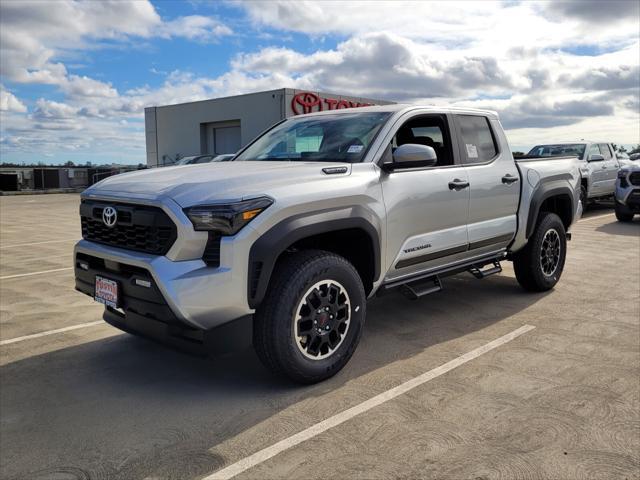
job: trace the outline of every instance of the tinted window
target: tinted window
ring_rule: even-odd
[[[592,144],[590,147],[588,152],[589,158],[593,155],[596,154],[601,154],[599,147],[597,144]]]
[[[497,155],[497,147],[487,118],[482,116],[462,115],[457,116],[460,127],[463,147],[463,160],[467,163],[474,163],[485,162],[490,160]]]
[[[453,158],[450,139],[448,133],[446,118],[439,116],[421,116],[410,120],[403,124],[398,130],[392,140],[392,151],[399,146],[405,144],[416,144],[428,146],[433,148],[437,157],[437,166],[449,165],[453,165]]]
[[[612,158],[612,155],[609,146],[606,144],[599,144],[599,149],[605,160],[608,160]]]
[[[532,156],[544,157],[555,156],[577,156],[582,159],[586,148],[586,144],[547,144],[545,145],[537,145],[530,150],[527,155]]]

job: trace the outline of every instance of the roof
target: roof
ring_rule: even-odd
[[[610,141],[602,140],[591,140],[582,139],[578,140],[568,141],[548,142],[538,143],[535,145],[560,145],[581,144],[605,143],[611,143]]]
[[[417,104],[388,104],[386,105],[380,105],[334,110],[327,110],[300,115],[293,117],[296,118],[319,115],[342,114],[353,113],[354,111],[361,112],[382,112],[403,113],[415,110],[422,110],[431,111],[435,113],[448,113],[484,115],[498,119],[498,114],[494,111],[460,107],[450,106],[421,105]]]

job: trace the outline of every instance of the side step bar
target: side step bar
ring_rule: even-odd
[[[475,278],[480,279],[486,278],[488,276],[502,272],[502,268],[499,261],[493,261],[493,267],[483,270],[480,269],[483,267],[472,266],[469,271]]]
[[[379,295],[394,288],[399,288],[404,295],[410,299],[414,300],[442,290],[443,288],[441,277],[453,275],[467,271],[473,275],[476,279],[482,279],[494,274],[502,272],[500,261],[504,259],[504,254],[500,256],[486,259],[472,264],[462,265],[457,268],[452,269],[414,278],[405,282],[399,281],[384,285],[384,290],[378,292]],[[484,268],[490,265],[492,265],[488,268]]]
[[[438,276],[430,278],[416,281],[405,284],[401,286],[401,292],[409,298],[414,300],[432,293],[435,293],[442,290],[442,284]]]

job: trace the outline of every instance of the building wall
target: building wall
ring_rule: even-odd
[[[154,113],[148,111],[152,109],[145,109],[145,124],[151,124],[151,115],[155,116],[155,134],[147,125],[147,161],[150,166],[171,162],[177,155],[186,156],[207,153],[207,126],[212,123],[221,122],[222,127],[230,122],[239,122],[241,130],[241,142],[243,146],[264,130],[283,118],[283,103],[284,89],[209,100],[184,104],[153,107]],[[153,151],[153,144],[157,144],[157,152]]]

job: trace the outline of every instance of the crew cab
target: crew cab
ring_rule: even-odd
[[[548,157],[574,155],[580,159],[581,185],[581,199],[584,209],[590,200],[609,198],[614,194],[618,168],[619,169],[622,163],[617,157],[613,144],[605,142],[587,141],[582,140],[577,142],[568,142],[537,145],[531,149],[527,155],[537,157]]]
[[[513,261],[518,282],[528,291],[547,291],[557,284],[564,268],[569,227],[581,216],[579,161],[575,156],[514,160],[496,112],[469,109],[392,105],[304,114],[278,123],[239,152],[231,162],[171,167],[111,176],[82,193],[80,209],[83,239],[75,246],[76,289],[105,304],[104,320],[121,329],[177,345],[199,345],[206,352],[212,342],[223,340],[234,324],[249,327],[257,354],[268,368],[297,382],[318,382],[337,373],[353,354],[364,329],[368,298],[396,288],[414,299],[442,290],[446,276],[467,271],[479,279],[501,272],[501,261]]]

